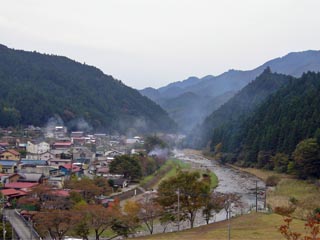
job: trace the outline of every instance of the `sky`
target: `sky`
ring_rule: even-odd
[[[126,85],[139,89],[146,87],[161,87],[171,82],[180,81],[191,76],[203,77],[207,75],[218,75],[230,69],[248,70],[256,67],[271,59],[285,55],[290,52],[320,49],[320,0],[314,0],[160,0],[22,0],[2,0],[0,10],[0,43],[12,48],[66,56],[77,61],[98,67],[105,73],[123,81]]]

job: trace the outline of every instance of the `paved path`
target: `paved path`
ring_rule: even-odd
[[[17,210],[9,209],[5,209],[5,211],[4,211],[7,221],[9,221],[12,227],[19,238],[17,239],[26,240],[39,240],[40,238],[37,233],[32,229],[34,228],[29,228],[32,226],[29,226],[27,221],[23,219],[24,218],[15,211]]]

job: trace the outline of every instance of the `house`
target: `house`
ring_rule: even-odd
[[[49,165],[47,164],[49,163],[45,160],[34,160],[24,159],[26,160],[21,160],[19,165],[20,169],[27,167],[45,166]]]
[[[28,165],[24,165],[20,166],[19,174],[20,173],[36,173],[41,174],[48,178],[49,177],[53,175],[59,175],[60,173],[59,169],[56,167],[49,166],[43,165],[35,165],[37,166],[26,164]]]
[[[28,153],[37,154],[41,154],[49,151],[50,149],[50,144],[46,142],[43,141],[38,143],[34,143],[30,141],[28,141],[27,144],[26,149]]]
[[[0,142],[0,147],[4,149],[8,148],[10,146],[8,142]]]
[[[74,160],[79,159],[88,159],[89,161],[89,162],[94,159],[95,155],[94,153],[90,151],[87,147],[74,147],[72,150],[72,157]]]
[[[96,174],[99,176],[103,176],[107,174],[109,174],[109,168],[107,167],[101,167],[96,169]]]
[[[0,160],[0,171],[3,173],[7,173],[11,174],[16,172],[18,163],[16,162],[18,161],[8,160]]]
[[[54,157],[54,153],[53,155],[52,153],[48,151],[49,152],[45,152],[40,154],[27,153],[26,158],[24,159],[31,160],[38,160],[40,159],[45,160],[49,160],[49,159]]]
[[[54,131],[54,137],[60,139],[58,138],[63,138],[65,137],[67,132],[67,128],[63,126],[55,126]]]
[[[113,183],[113,185],[112,183],[113,187],[119,187],[123,188],[127,187],[129,183],[127,179],[123,178],[115,178],[117,179],[112,179]]]
[[[52,158],[68,159],[72,159],[72,152],[71,148],[67,148],[69,149],[53,149],[50,151],[51,157]]]
[[[43,174],[39,173],[19,173],[20,177],[18,180],[18,182],[23,182],[34,183],[38,183],[40,184],[44,182],[45,180],[45,176]]]
[[[138,143],[140,143],[140,140],[138,139],[133,138],[129,138],[125,140],[125,143],[128,145],[132,145]]]
[[[53,149],[70,149],[72,146],[73,145],[72,142],[66,141],[68,142],[55,142],[53,145]]]
[[[78,132],[71,132],[71,135],[70,133],[71,138],[78,137],[79,138],[84,136],[84,132],[80,131],[76,131]]]
[[[0,160],[12,160],[19,161],[20,159],[20,153],[12,149],[10,149],[3,151],[0,155]]]
[[[17,182],[20,177],[20,175],[16,173],[15,173],[8,175],[4,180],[3,184],[4,182],[4,184],[8,183]]]
[[[11,174],[0,173],[0,181],[2,185],[6,182],[6,180],[10,175]]]
[[[146,151],[146,149],[141,149],[143,148],[137,149],[133,148],[133,150],[132,148],[130,153],[133,155],[137,155],[144,154],[148,153]]]
[[[13,189],[26,191],[30,191],[31,189],[32,188],[39,185],[38,183],[22,182],[14,182],[10,183],[6,183],[4,186],[5,189]]]
[[[78,166],[74,165],[70,163],[68,164],[66,164],[62,166],[59,166],[60,172],[64,174],[69,176],[74,175],[79,176],[83,175],[83,169]]]
[[[67,159],[55,158],[51,158],[53,159],[49,159],[48,162],[49,166],[56,167],[62,166],[66,164],[70,164],[72,163],[72,159]]]
[[[11,200],[19,198],[28,194],[27,193],[27,192],[21,190],[11,189],[4,189],[0,190],[1,193],[7,201],[13,201]]]
[[[86,142],[86,138],[82,137],[72,137],[72,143],[76,146],[83,146]]]

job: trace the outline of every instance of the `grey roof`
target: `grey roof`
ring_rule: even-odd
[[[46,160],[29,160],[25,159],[27,160],[21,160],[21,164],[26,165],[43,165],[41,166],[45,165],[49,165],[48,164]]]
[[[19,174],[23,179],[18,180],[21,181],[21,180],[23,181],[34,182],[38,182],[43,176],[43,174],[39,173],[19,173]]]

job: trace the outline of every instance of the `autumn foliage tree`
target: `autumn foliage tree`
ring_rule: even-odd
[[[94,202],[94,197],[103,193],[104,189],[104,188],[97,185],[100,182],[95,182],[95,181],[88,178],[83,178],[79,180],[77,179],[72,179],[68,181],[66,181],[65,186],[67,188],[75,190],[78,190],[82,192],[84,200],[88,203],[93,202]]]
[[[284,220],[284,224],[279,227],[278,229],[284,238],[288,240],[320,240],[320,221],[319,223],[320,216],[318,213],[316,216],[312,217],[309,218],[305,224],[306,234],[304,235],[301,233],[294,231],[291,226],[292,220],[292,218],[288,217],[287,216]]]
[[[150,192],[149,194],[145,194],[143,198],[138,202],[139,206],[138,217],[140,221],[144,223],[151,234],[153,234],[154,228],[154,224],[155,220],[161,216],[163,212],[163,208],[156,200],[155,202],[155,198]]]
[[[87,229],[91,229],[94,231],[96,240],[99,240],[101,235],[109,228],[113,225],[114,220],[120,217],[119,204],[120,203],[116,203],[106,208],[101,205],[91,204],[93,205],[87,204],[81,205],[75,207],[75,210],[80,217],[81,221],[76,224],[78,232],[78,235],[84,235]]]
[[[140,206],[137,201],[129,200],[125,203],[122,213],[118,218],[114,219],[112,227],[112,230],[115,232],[119,235],[127,238],[131,234],[135,233],[137,228],[140,226],[140,219],[138,218],[138,214],[140,210]]]
[[[185,219],[189,221],[191,229],[193,228],[196,215],[197,211],[204,206],[205,199],[210,198],[210,186],[206,178],[206,180],[201,179],[199,172],[189,172],[179,171],[177,175],[170,178],[161,182],[158,189],[158,196],[157,200],[159,204],[163,206],[165,210],[172,213],[176,213],[180,214],[179,221]],[[179,213],[178,212],[178,196],[179,198]]]
[[[78,215],[71,211],[67,210],[48,210],[44,212],[38,212],[33,218],[34,223],[36,228],[40,234],[41,236],[46,237],[49,232],[49,234],[50,238],[53,239],[62,240],[63,238],[66,234],[78,220]]]
[[[224,194],[220,193],[213,192],[209,198],[205,198],[204,201],[204,206],[202,210],[202,215],[208,225],[210,221],[215,215],[217,213],[222,209],[223,209],[225,204],[226,198]]]

